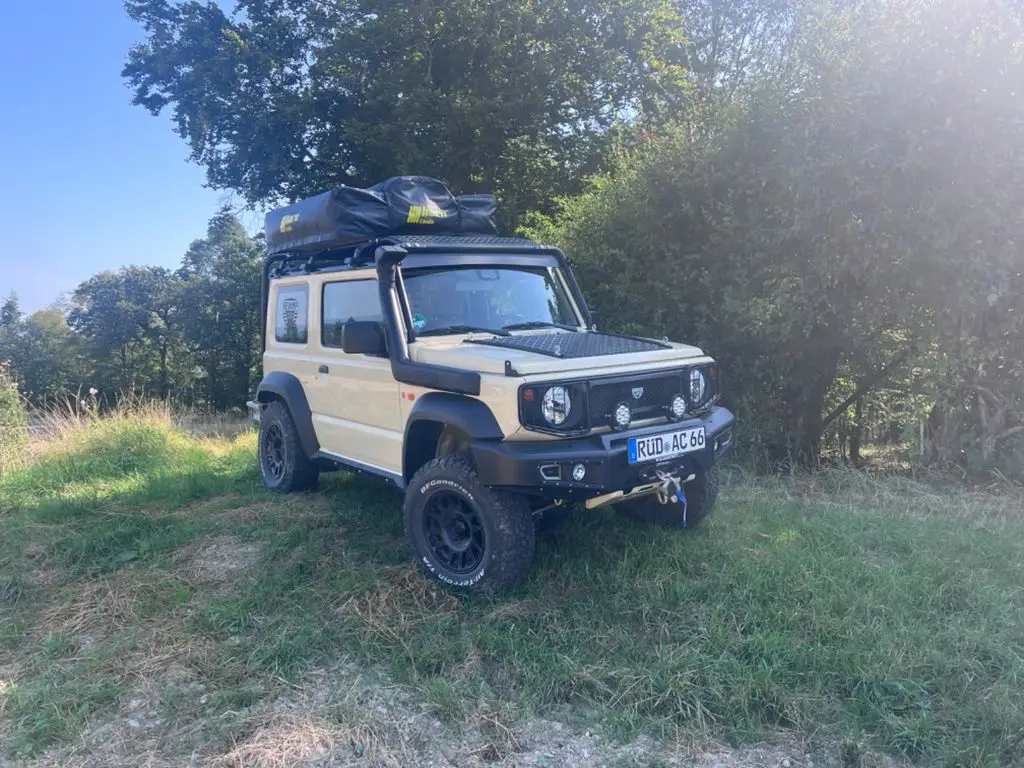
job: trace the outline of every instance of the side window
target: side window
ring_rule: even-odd
[[[376,280],[352,280],[324,284],[322,306],[322,332],[321,341],[323,346],[341,348],[342,326],[350,320],[371,321],[382,321],[382,315],[379,301],[378,284]]]
[[[275,336],[277,341],[281,342],[302,344],[307,342],[308,328],[308,286],[302,285],[281,287],[277,293],[275,319]]]

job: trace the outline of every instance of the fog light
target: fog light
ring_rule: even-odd
[[[625,429],[630,425],[631,419],[631,410],[627,404],[623,402],[617,405],[613,413],[613,426],[617,429]]]
[[[586,474],[586,469],[584,465],[580,463],[574,465],[572,472],[573,479],[578,482],[583,480]]]
[[[673,419],[682,419],[686,412],[686,400],[681,394],[677,394],[671,402],[670,409],[670,414]]]

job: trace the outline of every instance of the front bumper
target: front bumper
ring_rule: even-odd
[[[611,492],[629,490],[657,480],[657,471],[688,474],[706,471],[732,447],[734,416],[727,408],[715,406],[704,417],[575,439],[529,442],[474,441],[470,446],[481,481],[488,486],[511,489],[552,498],[584,499]],[[706,448],[663,461],[632,464],[628,462],[628,442],[630,438],[653,435],[701,425],[705,426]],[[573,480],[573,467],[580,463],[587,469],[581,481]]]

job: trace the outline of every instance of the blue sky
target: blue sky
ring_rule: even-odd
[[[222,192],[204,188],[204,170],[187,162],[188,146],[174,133],[168,112],[156,119],[145,110],[131,105],[131,93],[119,75],[130,45],[142,38],[142,31],[128,19],[119,0],[36,0],[5,4],[0,33],[0,203],[3,224],[0,242],[0,297],[14,289],[25,311],[39,310],[95,272],[128,264],[177,265],[191,240],[204,236],[207,221],[223,201],[239,203]],[[249,229],[260,227],[260,217],[251,213],[242,218]]]

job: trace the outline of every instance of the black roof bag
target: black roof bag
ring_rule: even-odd
[[[309,253],[327,250],[390,235],[409,234],[497,234],[494,218],[496,202],[493,195],[474,195],[454,196],[442,182],[431,178],[418,176],[393,177],[366,189],[343,186],[270,212],[265,217],[266,244],[270,255],[288,252]]]

